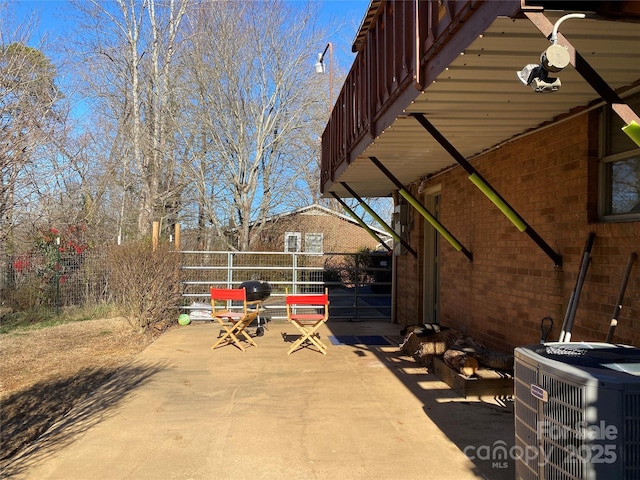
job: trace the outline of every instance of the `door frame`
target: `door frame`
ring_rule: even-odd
[[[439,270],[439,251],[440,239],[436,230],[429,225],[425,220],[424,224],[423,247],[423,289],[422,296],[423,300],[422,304],[423,310],[423,323],[439,323],[439,291],[440,287]],[[436,219],[439,219],[439,208],[441,189],[441,185],[435,185],[424,190],[422,201],[426,209],[434,215]]]

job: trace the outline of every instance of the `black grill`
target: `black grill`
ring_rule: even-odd
[[[251,302],[256,301],[263,301],[267,299],[270,295],[272,291],[272,287],[268,282],[264,281],[254,280],[246,281],[240,284],[238,288],[245,288],[246,292],[246,297],[247,301]]]

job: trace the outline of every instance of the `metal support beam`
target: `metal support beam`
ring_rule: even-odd
[[[467,258],[469,261],[473,261],[472,253],[468,250],[438,221],[436,217],[427,210],[411,193],[407,191],[399,180],[375,157],[368,157],[398,188],[399,194],[404,198],[431,224],[457,251],[461,251]]]
[[[374,238],[380,242],[387,251],[391,252],[392,248],[387,245],[384,240],[363,221],[335,192],[330,192],[331,194],[342,206],[354,219],[358,224],[362,227]]]
[[[469,180],[485,194],[516,227],[520,231],[526,233],[549,257],[554,263],[554,267],[562,268],[562,256],[553,250],[537,233],[504,199],[477,171],[466,159],[426,118],[422,113],[413,113],[412,115],[433,137],[469,174]]]
[[[562,268],[562,256],[553,249],[538,234],[506,201],[482,176],[467,160],[436,128],[422,113],[413,113],[412,115],[455,160],[469,175],[469,180],[484,193],[487,197],[509,220],[519,230],[527,234],[547,255],[553,262],[554,266]]]
[[[619,96],[564,36],[559,32],[557,32],[557,44],[566,48],[569,54],[570,63],[575,69],[584,79],[594,89],[598,95],[608,103],[616,114],[622,119],[625,124],[623,131],[636,143],[640,146],[640,117]],[[554,25],[542,12],[525,12],[526,16],[539,31],[549,39],[551,39],[554,27]]]
[[[417,257],[417,252],[403,239],[396,233],[394,229],[390,226],[374,211],[370,207],[358,194],[345,183],[341,181],[341,183],[350,194],[356,199],[366,212],[370,214],[384,229],[388,233],[393,237],[395,241],[399,243],[404,247],[415,257]]]

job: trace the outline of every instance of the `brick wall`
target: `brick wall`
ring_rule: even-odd
[[[285,232],[301,232],[301,251],[305,250],[304,242],[306,233],[323,233],[323,246],[324,252],[334,252],[347,253],[356,252],[363,248],[375,249],[379,242],[375,239],[364,229],[358,225],[343,218],[318,210],[311,210],[282,217],[265,229],[257,238],[253,240],[250,248],[254,251],[284,251]]]
[[[441,238],[440,246],[440,323],[460,329],[492,348],[506,352],[519,345],[540,342],[540,319],[551,315],[555,327],[547,339],[557,340],[570,296],[579,272],[584,247],[589,231],[597,233],[591,263],[581,295],[572,333],[572,340],[603,341],[606,336],[629,254],[634,250],[640,254],[640,222],[612,223],[597,223],[598,162],[597,155],[597,115],[591,112],[509,143],[473,161],[474,167],[554,250],[563,256],[563,269],[555,268],[551,259],[524,233],[519,232],[501,212],[467,179],[468,175],[461,167],[456,167],[430,180],[429,185],[441,185],[440,220],[473,255],[474,261],[470,262]],[[396,299],[397,321],[403,324],[421,323],[422,313],[419,299],[422,294],[421,267],[413,256],[406,254],[397,259],[397,285],[402,288]],[[640,260],[632,271],[614,340],[621,343],[640,344]],[[422,253],[421,227],[414,227],[410,234],[411,245]],[[420,215],[415,216],[416,221],[423,225]]]

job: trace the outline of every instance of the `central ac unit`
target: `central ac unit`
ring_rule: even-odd
[[[550,343],[516,348],[514,385],[515,399],[515,445],[512,451],[516,461],[516,478],[524,480],[544,479],[561,480],[623,479],[628,480],[640,480],[640,349],[604,343]]]

